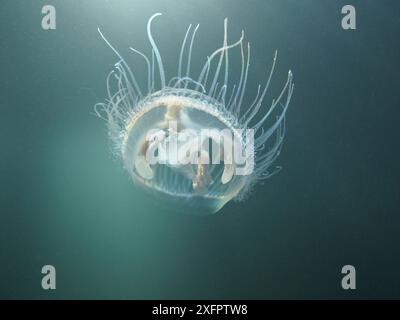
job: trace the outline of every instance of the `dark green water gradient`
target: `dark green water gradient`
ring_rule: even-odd
[[[341,7],[349,1],[286,0],[154,1],[49,1],[2,0],[0,6],[0,146],[0,298],[71,298],[162,299],[310,298],[400,298],[399,131],[399,45],[400,13],[398,1],[350,1],[357,10],[357,31],[341,30]],[[154,12],[164,13],[153,25],[168,76],[176,70],[180,44],[189,23],[200,23],[193,59],[194,70],[199,70],[206,56],[222,44],[223,19],[229,16],[229,40],[236,40],[243,27],[252,46],[252,57],[248,88],[249,94],[255,94],[258,83],[265,80],[275,49],[280,53],[272,91],[276,97],[290,67],[294,72],[295,91],[288,114],[286,142],[277,163],[284,167],[280,174],[258,186],[246,203],[229,203],[215,216],[199,217],[177,213],[134,187],[119,163],[110,154],[105,124],[93,115],[93,105],[106,97],[105,77],[117,59],[100,38],[96,30],[98,25],[121,52],[127,55],[129,45],[149,53],[145,25]],[[41,267],[46,264],[55,265],[57,272],[57,290],[48,292],[41,289]],[[52,3],[57,9],[57,30],[43,31],[40,25],[42,7]],[[341,290],[341,266],[353,264],[357,271],[357,291]],[[130,63],[140,66],[136,74],[144,76],[146,71],[141,59],[130,55]]]

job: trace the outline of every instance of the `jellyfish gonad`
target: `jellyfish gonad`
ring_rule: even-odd
[[[266,75],[265,85],[258,85],[256,95],[249,99],[245,95],[250,63],[250,45],[244,42],[244,31],[236,42],[228,43],[227,19],[224,20],[223,45],[208,56],[195,76],[191,70],[194,41],[199,27],[188,26],[179,54],[177,74],[167,80],[161,55],[152,34],[153,19],[162,14],[156,13],[147,21],[147,33],[151,48],[149,56],[136,49],[129,48],[131,53],[140,56],[147,69],[147,79],[142,79],[145,85],[140,86],[133,70],[122,56],[98,29],[100,35],[117,56],[117,62],[107,77],[108,101],[96,105],[96,113],[106,121],[115,152],[122,160],[123,165],[130,175],[134,183],[168,201],[173,205],[193,213],[206,214],[218,212],[230,199],[240,201],[246,198],[257,183],[270,177],[279,171],[280,167],[273,165],[281,150],[285,132],[285,117],[292,95],[294,86],[290,70],[279,95],[266,106],[266,97],[275,68],[277,56],[275,52],[270,70]],[[237,71],[237,84],[228,85],[230,78],[228,52],[238,50],[241,64]],[[235,161],[235,147],[240,150],[241,161]]]

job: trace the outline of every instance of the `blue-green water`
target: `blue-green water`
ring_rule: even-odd
[[[399,137],[398,124],[399,115],[398,74],[400,11],[396,1],[351,1],[357,11],[357,30],[341,29],[341,9],[348,1],[287,0],[255,1],[244,0],[162,1],[95,0],[71,1],[21,1],[3,0],[0,5],[0,71],[0,140],[1,146],[0,169],[0,298],[101,298],[134,299],[165,298],[400,298]],[[198,217],[176,212],[135,187],[111,153],[105,124],[93,114],[93,105],[106,99],[105,77],[117,59],[99,36],[97,26],[101,28],[114,45],[126,53],[129,46],[149,52],[150,48],[145,29],[148,18],[156,12],[164,13],[154,26],[154,35],[162,52],[167,73],[172,76],[176,69],[180,45],[188,24],[200,23],[193,60],[195,70],[203,63],[205,56],[222,44],[223,18],[229,17],[229,37],[236,40],[243,28],[253,48],[248,87],[254,95],[257,85],[266,79],[275,48],[280,52],[272,92],[277,95],[289,69],[293,70],[296,87],[288,115],[285,145],[277,162],[284,170],[257,187],[246,202],[229,202],[217,215]],[[41,267],[47,264],[55,265],[57,272],[57,290],[45,292],[41,287]],[[341,267],[347,264],[355,265],[357,272],[357,290],[344,291],[341,287]],[[54,4],[57,15],[57,30],[44,31],[41,27],[41,10],[44,4]]]

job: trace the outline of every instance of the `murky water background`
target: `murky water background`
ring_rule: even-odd
[[[120,299],[177,298],[400,298],[399,137],[399,117],[398,73],[400,10],[396,1],[350,1],[357,9],[357,31],[344,31],[341,27],[341,9],[348,1],[287,0],[259,1],[144,1],[15,1],[7,0],[0,3],[0,71],[0,140],[1,146],[0,169],[0,298],[116,298]],[[286,141],[277,165],[284,166],[282,172],[257,187],[247,202],[227,204],[217,215],[201,218],[175,212],[134,187],[119,163],[111,156],[105,124],[93,115],[93,105],[106,99],[105,77],[117,59],[97,34],[98,25],[121,52],[127,54],[129,45],[150,53],[146,32],[147,19],[155,12],[163,12],[153,28],[169,77],[176,70],[180,44],[189,23],[200,23],[193,59],[195,70],[199,69],[207,55],[222,44],[223,18],[229,17],[229,39],[238,39],[242,27],[253,47],[248,92],[255,94],[257,84],[266,78],[275,48],[280,52],[272,90],[275,97],[289,70],[293,70],[296,87],[288,115]],[[57,290],[52,292],[41,290],[41,266],[53,264],[57,271]],[[341,289],[341,266],[353,264],[357,271],[357,290],[350,292]],[[44,32],[41,28],[41,7],[53,3],[57,13],[57,30]],[[144,75],[146,70],[141,60],[132,58],[130,63],[144,67],[137,72]]]

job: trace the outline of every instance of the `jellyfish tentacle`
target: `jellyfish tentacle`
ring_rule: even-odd
[[[243,44],[241,41],[240,45],[241,61],[241,69],[239,81],[237,91],[236,90],[234,101],[237,101],[241,88],[243,79],[244,71],[244,63],[245,65],[244,59],[245,61],[244,56]],[[233,108],[234,104],[230,105],[230,111],[233,112]]]
[[[211,62],[215,57],[217,55],[222,51],[230,49],[235,47],[241,43],[239,42],[242,42],[244,37],[244,33],[243,30],[240,39],[236,42],[230,45],[225,46],[227,47],[222,47],[214,51],[211,55],[207,57],[207,61],[203,67],[200,73],[199,80],[198,82],[202,82],[203,84],[204,85],[203,79],[207,69],[211,68],[210,67]],[[211,91],[210,89],[209,92]]]
[[[208,55],[207,58],[206,68],[202,70],[201,74],[200,74],[198,82],[203,84],[204,89],[205,88],[207,83],[210,69],[210,58]],[[195,89],[198,90],[198,88]],[[203,79],[204,76],[204,81]]]
[[[261,105],[266,93],[268,90],[272,76],[274,72],[275,67],[277,58],[277,51],[275,51],[275,54],[273,60],[272,66],[270,71],[269,76],[263,91],[259,99],[252,109],[252,111],[250,115],[248,117],[245,123],[246,127],[258,112],[261,106]]]
[[[151,92],[153,92],[155,88],[155,56],[154,49],[152,49],[151,64],[151,80],[152,78],[151,85]]]
[[[229,54],[228,56],[229,49],[225,50],[225,67],[224,84],[225,89],[228,85],[228,81],[229,67]],[[225,90],[223,97],[222,95],[223,105],[225,102],[225,95],[226,91]],[[227,46],[227,38],[226,36],[225,46]]]
[[[187,87],[187,83],[191,82],[191,83],[195,84],[195,85],[200,87],[203,93],[205,92],[205,89],[201,83],[199,83],[193,79],[189,77],[178,78],[176,77],[177,82],[174,86],[175,88],[178,87],[181,82],[185,82],[185,88]]]
[[[231,94],[227,104],[225,105],[228,111],[229,109],[230,111],[230,106],[234,95],[235,95],[236,84],[234,84],[232,90],[231,89]]]
[[[117,74],[114,74],[118,81],[118,84],[119,88],[124,87],[124,80],[126,85],[126,86],[128,89],[128,95],[130,98],[132,104],[134,102],[136,97],[134,89],[131,84],[125,71],[125,69],[123,65],[119,62],[115,65],[116,70],[118,70],[118,74],[121,76],[117,76]]]
[[[224,84],[221,88],[219,93],[216,99],[218,101],[223,104],[224,104],[223,100],[227,89],[227,85]]]
[[[161,87],[162,88],[166,87],[165,86],[165,74],[161,56],[157,46],[152,35],[151,30],[151,24],[153,19],[158,16],[162,15],[162,13],[156,13],[149,18],[147,25],[147,32],[148,38],[152,47],[154,51],[155,56],[157,60],[160,75]]]
[[[178,77],[180,78],[182,75],[182,68],[183,58],[184,50],[186,46],[187,37],[188,37],[190,30],[192,26],[192,24],[190,24],[188,28],[184,37],[183,43],[182,43],[179,57],[178,70]]]
[[[196,34],[197,31],[200,25],[198,23],[194,30],[192,34],[191,40],[190,43],[188,56],[187,61],[186,73],[186,77],[189,77],[191,65],[191,61],[193,45]],[[186,89],[186,86],[185,87]]]
[[[239,100],[236,112],[237,117],[239,117],[240,113],[241,103],[242,105],[243,97],[245,92],[247,81],[248,73],[250,62],[250,45],[248,42],[247,53],[247,61],[246,66],[244,79],[243,86],[241,89]]]
[[[219,74],[224,56],[227,51],[227,26],[228,20],[226,17],[224,20],[224,32],[223,49],[221,52],[220,57],[212,83],[210,89],[210,95],[212,95],[214,91],[219,75]]]
[[[261,85],[259,84],[257,89],[257,93],[252,103],[248,109],[240,119],[239,122],[244,123],[247,127],[245,119],[248,119],[247,116],[248,115],[251,110],[252,112],[253,107],[256,103],[258,100],[260,93],[261,89]]]
[[[121,55],[119,53],[111,44],[106,38],[101,31],[99,27],[97,30],[102,38],[106,43],[119,58],[120,60],[123,64],[126,69],[127,69],[135,88],[136,92],[139,96],[142,96],[142,93],[139,86],[138,85],[136,80],[128,65]]]
[[[148,78],[148,92],[150,92],[151,88],[151,69],[150,62],[147,56],[138,50],[134,49],[135,48],[130,47],[130,50],[138,54],[142,57],[143,57],[145,61],[147,66]]]
[[[269,116],[275,108],[276,106],[280,101],[289,86],[288,95],[288,100],[286,106],[287,107],[290,101],[292,84],[292,76],[291,71],[289,71],[287,80],[279,96],[278,97],[272,104],[268,111],[263,117],[254,127],[255,129],[259,128],[262,124]],[[286,112],[286,107],[285,110]]]

